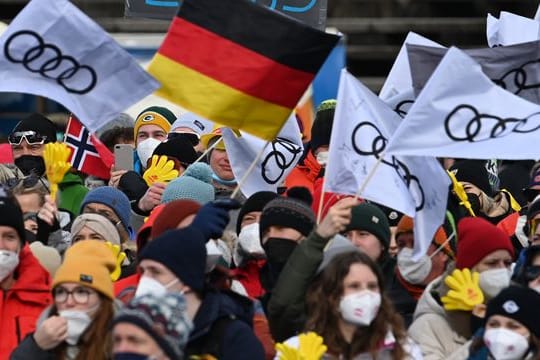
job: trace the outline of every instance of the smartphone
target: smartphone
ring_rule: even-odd
[[[114,163],[115,170],[133,170],[134,163],[133,154],[134,150],[132,145],[128,144],[115,144],[114,149],[115,165]]]

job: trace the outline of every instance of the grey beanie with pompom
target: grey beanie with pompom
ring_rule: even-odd
[[[215,191],[212,182],[212,171],[209,165],[202,163],[194,163],[188,167],[184,173],[180,177],[169,183],[163,193],[161,203],[167,203],[175,200],[184,199],[188,199],[193,200],[201,204],[205,204],[215,199]]]

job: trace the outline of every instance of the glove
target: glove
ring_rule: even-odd
[[[106,244],[111,250],[113,254],[116,259],[116,264],[117,264],[115,269],[111,274],[111,281],[115,281],[119,279],[121,275],[121,267],[126,257],[125,253],[121,251],[121,249],[119,245],[115,245],[110,242],[107,241]]]
[[[241,204],[237,200],[231,199],[220,199],[206,204],[198,211],[191,225],[192,226],[197,228],[204,236],[207,241],[210,239],[219,239],[222,235],[229,221],[229,211],[240,208]]]
[[[446,285],[450,288],[446,296],[441,298],[443,305],[446,310],[459,310],[472,311],[475,306],[484,303],[484,296],[479,286],[479,273],[475,272],[471,273],[469,269],[465,268],[462,271],[458,269],[454,270],[451,275],[447,276],[445,280]]]
[[[281,343],[277,343],[275,347],[279,355],[279,360],[305,360],[301,355],[299,350],[292,347],[286,344]]]
[[[70,151],[67,145],[64,143],[55,142],[46,144],[44,150],[43,157],[45,164],[47,180],[50,182],[50,194],[52,199],[55,200],[58,189],[58,185],[62,180],[67,172],[71,168],[71,164],[68,161],[70,155]]]
[[[178,177],[179,171],[174,169],[175,162],[171,160],[168,160],[168,157],[164,155],[160,156],[156,155],[153,155],[151,164],[149,168],[144,172],[143,177],[149,187],[156,182],[168,182]]]
[[[309,360],[320,360],[327,350],[327,346],[323,344],[323,338],[320,336],[313,332],[307,332],[309,333],[299,335],[299,339],[300,345],[299,347],[302,358]]]
[[[145,194],[148,189],[148,186],[143,178],[137,173],[133,171],[128,171],[120,177],[117,187],[120,191],[124,192],[130,201],[139,200]]]

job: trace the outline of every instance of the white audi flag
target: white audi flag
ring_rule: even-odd
[[[538,159],[538,140],[540,136],[540,106],[519,97],[494,84],[483,72],[481,66],[465,53],[457,48],[450,48],[421,92],[405,118],[390,140],[387,149],[390,154],[485,159],[495,158],[506,159]]]
[[[397,210],[415,218],[415,242],[414,255],[416,259],[425,254],[438,227],[443,223],[450,180],[436,159],[432,157],[398,157],[385,154],[387,142],[401,122],[401,118],[387,105],[346,70],[342,70],[338,94],[337,104],[331,138],[329,159],[326,170],[326,183],[325,190],[345,194],[356,194],[361,187],[365,186],[360,196]]]
[[[501,11],[498,19],[490,14],[487,15],[486,30],[487,41],[489,47],[504,46],[512,45],[526,42],[535,41],[540,39],[540,22],[532,19],[508,12]]]
[[[431,40],[413,32],[409,32],[406,37],[393,65],[379,94],[379,97],[385,101],[390,99],[405,92],[409,92],[412,87],[412,81],[410,73],[409,62],[406,47],[407,44],[412,44],[439,47],[443,47],[443,46]],[[409,100],[415,100],[413,98]]]
[[[259,191],[272,191],[276,192],[278,187],[281,186],[287,176],[297,164],[303,153],[302,135],[295,116],[293,113],[286,122],[275,140],[268,142],[244,132],[240,131],[241,136],[237,136],[230,128],[224,128],[222,134],[230,163],[235,177],[239,181],[245,175],[251,165],[256,159],[258,154],[263,151],[262,155],[257,161],[254,168],[249,174],[245,181],[240,184],[240,189],[244,196],[248,197]]]
[[[159,83],[141,68],[134,59],[113,40],[103,29],[67,0],[32,0],[15,18],[0,38],[0,91],[27,93],[47,97],[63,105],[76,115],[88,130],[94,132],[131,105],[153,92],[159,87]]]

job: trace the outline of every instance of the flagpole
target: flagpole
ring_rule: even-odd
[[[384,158],[385,154],[386,153],[381,153],[377,160],[377,161],[371,169],[366,178],[355,195],[354,199],[357,200],[362,194],[375,173],[379,166],[382,162]]]
[[[326,180],[326,172],[324,177],[323,175],[322,187],[321,196],[319,200],[319,205],[317,215],[317,222],[315,223],[319,224],[321,219],[322,213],[322,209],[324,201],[325,190]],[[327,163],[326,166],[328,165]]]
[[[270,141],[266,141],[265,145],[262,148],[248,168],[245,173],[237,184],[237,185],[230,197],[231,199],[235,197],[239,191],[241,186],[247,179],[249,175],[253,170],[260,159],[264,153],[264,152]]]

